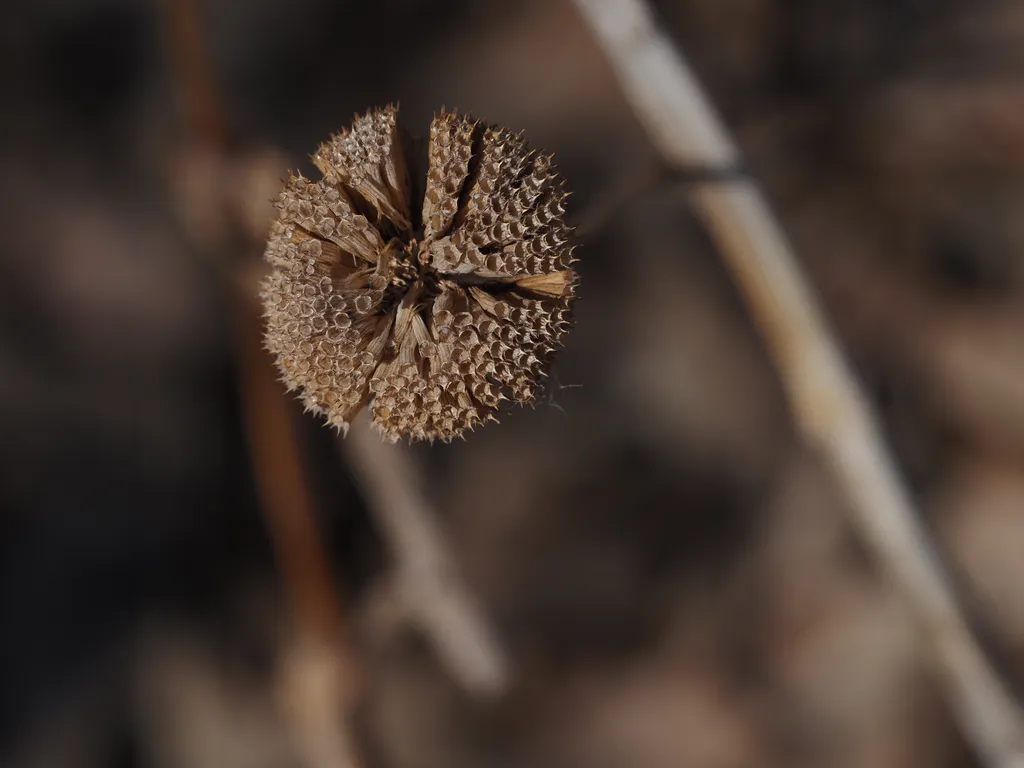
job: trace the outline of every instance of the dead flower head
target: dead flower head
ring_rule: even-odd
[[[350,128],[319,147],[312,159],[324,177],[318,181],[292,175],[281,194],[265,257],[274,266],[262,290],[267,326],[266,341],[290,390],[299,390],[306,406],[343,430],[363,407],[370,407],[374,422],[389,439],[450,439],[491,418],[505,400],[526,404],[534,398],[553,355],[569,325],[575,283],[570,228],[562,221],[567,191],[549,156],[531,151],[521,136],[456,113],[443,112],[432,121],[421,211],[409,165],[409,142],[398,124],[398,108],[387,107],[356,118]]]

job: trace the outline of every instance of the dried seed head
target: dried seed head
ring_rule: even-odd
[[[570,228],[563,221],[566,186],[547,156],[529,150],[523,137],[455,113],[443,112],[432,120],[422,211],[415,210],[397,107],[388,107],[357,117],[350,128],[319,147],[312,159],[324,177],[319,181],[291,176],[280,196],[265,256],[273,267],[262,288],[267,325],[266,340],[289,390],[298,390],[306,406],[343,430],[363,407],[370,407],[374,422],[389,439],[450,439],[492,418],[504,401],[527,403],[535,397],[552,357],[570,325],[575,286]]]

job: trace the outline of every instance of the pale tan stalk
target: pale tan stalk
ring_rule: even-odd
[[[464,689],[477,696],[491,698],[503,694],[508,684],[508,660],[493,631],[460,577],[436,520],[436,513],[425,499],[415,462],[405,446],[384,442],[371,427],[366,413],[357,417],[343,445],[346,458],[355,471],[355,479],[395,559],[396,574],[393,583],[398,592],[402,613],[425,634],[443,663]]]
[[[848,365],[789,244],[755,184],[748,179],[696,185],[691,197],[720,249],[775,360],[803,438],[825,456],[849,501],[850,520],[891,580],[908,609],[918,621],[962,729],[986,763],[994,768],[1024,767],[1024,720],[1019,706],[982,652],[971,632],[890,453],[881,436],[877,417]],[[657,28],[649,8],[640,0],[574,0],[612,66],[625,95],[668,165],[734,168],[740,156],[690,70],[665,33]]]

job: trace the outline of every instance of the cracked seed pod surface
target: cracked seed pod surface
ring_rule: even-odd
[[[312,159],[324,177],[318,181],[291,175],[281,193],[265,256],[273,267],[262,288],[267,342],[289,390],[298,390],[306,407],[344,431],[359,410],[369,407],[373,421],[388,439],[449,440],[494,417],[504,402],[527,403],[534,399],[570,322],[576,279],[570,229],[563,220],[567,187],[548,156],[532,151],[520,135],[444,110],[431,123],[424,183],[415,184],[408,139],[399,125],[397,106],[358,115],[349,129],[320,146]],[[413,199],[417,187],[423,188],[422,206]]]

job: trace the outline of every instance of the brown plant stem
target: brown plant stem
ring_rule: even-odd
[[[343,626],[339,598],[333,586],[329,565],[316,526],[314,504],[301,458],[301,448],[289,405],[282,394],[273,363],[261,348],[261,323],[254,301],[236,301],[237,346],[244,419],[259,498],[287,590],[299,619],[306,629],[324,641],[332,644],[342,639]]]
[[[302,450],[290,406],[279,385],[275,369],[262,348],[262,324],[257,301],[241,288],[249,283],[243,274],[248,264],[244,256],[259,247],[239,231],[228,245],[221,238],[199,230],[192,233],[202,249],[217,252],[227,247],[243,256],[237,264],[218,254],[233,300],[236,348],[244,422],[259,499],[289,600],[299,629],[284,652],[281,674],[281,698],[286,722],[303,764],[312,768],[355,768],[358,764],[345,721],[357,693],[356,670],[342,612],[342,601],[334,586],[328,559],[315,522],[315,506],[304,468]],[[186,159],[194,161],[181,172],[186,174],[213,165],[215,175],[232,169],[228,124],[203,40],[199,0],[164,0],[169,53],[182,104]],[[203,199],[224,222],[212,232],[233,233],[238,199],[224,199],[223,185],[217,185]]]
[[[253,298],[237,294],[234,303],[236,339],[246,429],[260,501],[297,617],[303,628],[328,643],[338,638],[342,626],[340,600],[333,586],[328,560],[317,532],[314,503],[308,488],[301,451],[288,405],[276,381],[273,365],[262,349],[259,307]],[[214,148],[221,156],[228,156],[226,121],[203,40],[199,0],[164,0],[171,58],[184,109],[183,118],[188,143]],[[214,197],[205,202],[219,208],[222,202]],[[201,243],[210,249],[223,243]]]
[[[293,738],[305,764],[311,768],[355,768],[358,764],[348,730],[343,723],[359,690],[357,671],[329,566],[316,526],[314,505],[301,459],[301,447],[288,402],[284,399],[274,366],[261,347],[261,324],[255,302],[239,296],[236,313],[238,358],[245,426],[261,505],[289,598],[298,619],[300,632],[285,650],[281,681],[282,702]]]
[[[993,768],[1024,767],[1024,719],[1020,708],[979,647],[955,599],[951,585],[895,467],[894,459],[881,437],[878,420],[845,359],[790,246],[755,184],[746,179],[697,186],[690,196],[721,251],[774,358],[800,430],[807,441],[825,456],[848,499],[851,522],[874,554],[919,625],[962,728],[982,758]],[[610,62],[625,95],[668,164],[736,167],[739,154],[689,69],[665,33],[656,28],[650,9],[640,0],[574,0]]]
[[[318,711],[302,699],[323,700],[329,691],[311,681],[319,675],[309,670],[334,668],[337,674],[319,674],[324,679],[339,678],[346,710],[356,696],[355,671],[344,635],[346,626],[341,600],[333,584],[328,559],[319,538],[300,445],[287,399],[270,360],[261,347],[261,323],[254,300],[253,259],[224,262],[224,242],[209,244],[236,298],[235,325],[246,428],[261,505],[288,595],[303,635],[285,660],[290,720],[310,766],[350,765],[352,750],[344,747],[346,734],[337,727],[330,706]],[[399,448],[384,445],[361,423],[365,434],[347,440],[346,452],[371,511],[400,563],[388,585],[395,585],[404,620],[411,620],[430,638],[447,670],[469,693],[486,697],[499,696],[508,685],[507,660],[483,614],[474,605],[468,589],[456,577],[451,558],[433,520],[433,514],[417,484],[415,464]],[[221,174],[235,173],[245,163],[267,163],[258,152],[248,159],[229,152],[230,133],[203,43],[199,0],[164,0],[173,67],[181,97],[188,145],[194,162],[216,164]],[[217,199],[223,185],[198,184],[205,205],[216,204],[226,226],[206,228],[215,237],[233,230],[240,207],[248,212],[250,199]],[[337,665],[324,655],[324,649],[331,649]],[[347,751],[349,763],[338,762]],[[246,251],[257,246],[255,242],[243,246]],[[251,214],[241,218],[251,226]]]
[[[224,149],[229,139],[228,123],[203,38],[201,0],[162,0],[168,48],[173,77],[178,89],[183,121],[188,139]]]

